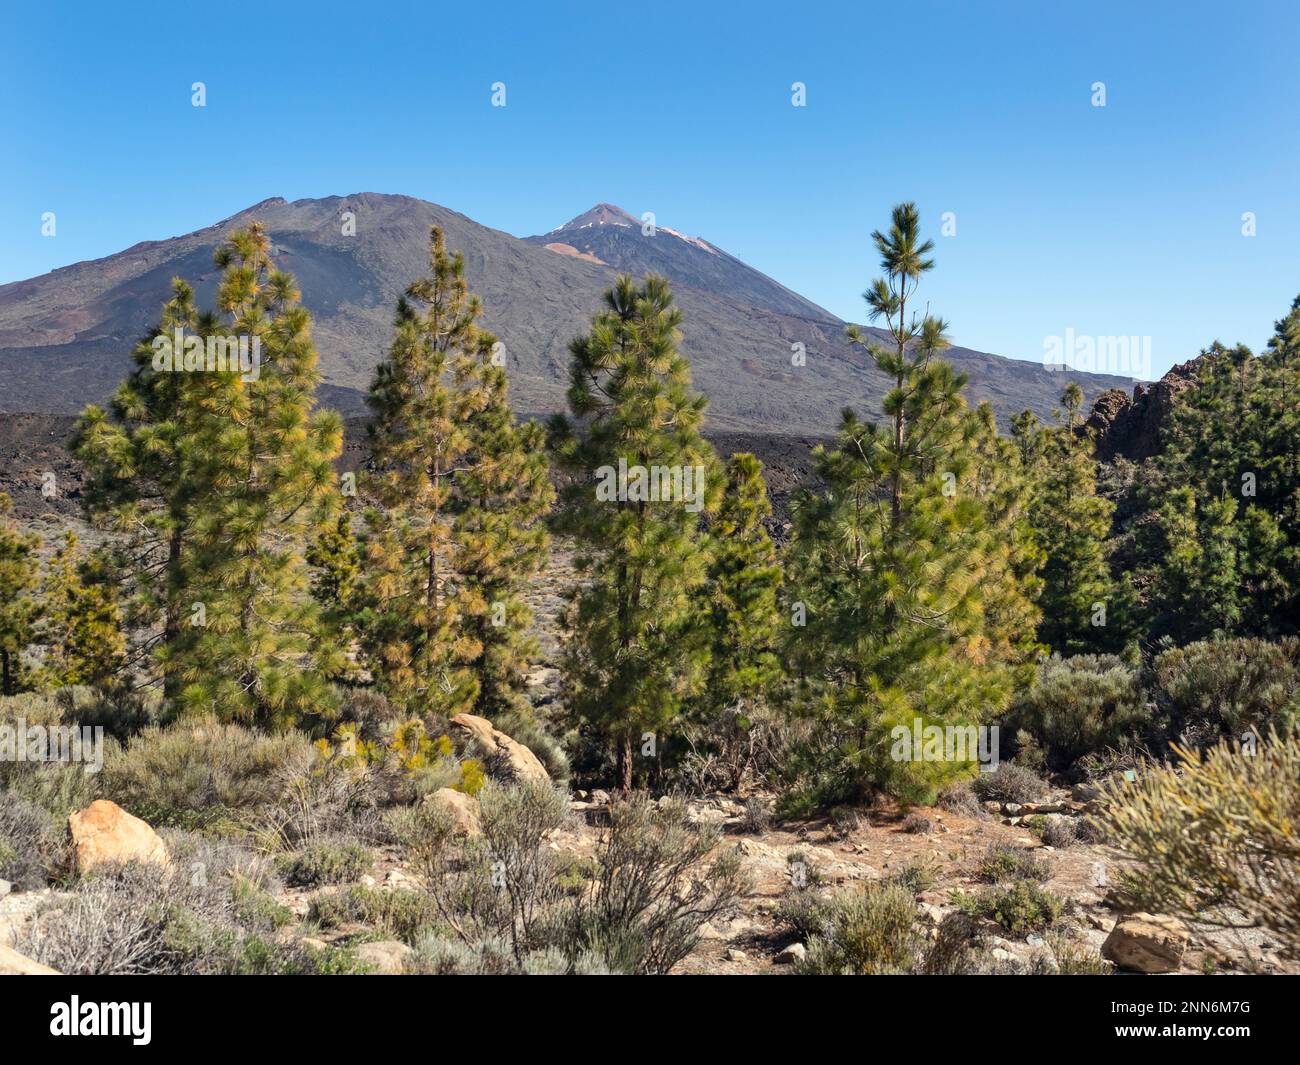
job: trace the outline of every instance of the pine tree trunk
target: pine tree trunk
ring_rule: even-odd
[[[633,750],[631,733],[624,732],[617,743],[617,775],[619,779],[621,792],[626,796],[632,790],[633,776]]]
[[[15,694],[13,674],[11,663],[11,655],[8,650],[0,651],[0,690],[6,696]]]
[[[164,628],[164,646],[170,650],[174,649],[179,638],[180,628],[180,609],[175,596],[175,587],[179,580],[182,539],[181,529],[177,528],[172,531],[168,544],[167,581],[167,599]],[[175,664],[169,662],[164,668],[163,683],[164,699],[165,705],[172,706],[179,693],[179,679],[176,674]]]

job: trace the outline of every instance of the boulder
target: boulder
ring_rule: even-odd
[[[1121,918],[1114,926],[1102,947],[1102,956],[1122,968],[1144,973],[1164,973],[1176,971],[1180,965],[1189,942],[1189,932],[1181,920],[1170,916],[1138,912]]]
[[[0,942],[0,975],[59,975],[59,971],[34,961]]]
[[[444,786],[427,797],[426,802],[441,807],[449,813],[452,819],[454,835],[464,838],[474,838],[481,834],[480,812],[477,798]]]
[[[113,802],[101,799],[68,816],[73,848],[76,873],[83,875],[104,864],[139,862],[168,866],[170,861],[166,847],[162,840],[146,822],[128,813]]]
[[[488,769],[493,776],[511,782],[520,782],[536,781],[546,783],[550,782],[549,774],[533,752],[496,728],[486,719],[470,714],[459,714],[450,719],[450,724],[475,741],[483,750]]]
[[[407,962],[414,954],[412,948],[401,942],[393,940],[362,943],[353,950],[358,960],[371,968],[378,975],[402,975],[406,970]]]

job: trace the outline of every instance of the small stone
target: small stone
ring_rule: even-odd
[[[748,959],[747,953],[736,948],[729,948],[725,953],[726,960],[733,962],[740,962]]]
[[[806,948],[803,943],[795,942],[785,947],[776,955],[775,960],[776,964],[792,964],[798,961],[802,961],[806,955]]]
[[[12,883],[6,880],[0,879],[0,898],[10,894],[12,890]]]

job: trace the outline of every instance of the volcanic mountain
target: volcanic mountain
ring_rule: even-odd
[[[211,305],[218,276],[211,254],[233,229],[260,220],[272,237],[274,262],[295,275],[313,322],[325,383],[321,399],[347,413],[358,413],[374,367],[389,346],[395,299],[427,267],[428,227],[442,225],[450,248],[463,250],[470,287],[483,297],[487,325],[504,343],[515,409],[533,415],[563,409],[569,359],[568,344],[601,305],[601,295],[619,273],[668,275],[684,317],[682,350],[690,359],[695,385],[710,398],[709,419],[715,429],[822,435],[831,431],[846,404],[873,415],[887,385],[864,352],[846,343],[844,321],[706,241],[662,226],[651,227],[610,204],[601,204],[545,235],[520,239],[428,202],[400,195],[365,194],[293,201],[268,199],[199,232],[143,243],[98,260],[82,262],[0,288],[0,411],[70,413],[106,398],[129,369],[131,345],[154,329],[172,277],[182,276],[194,284],[200,305]],[[1045,415],[1054,407],[1065,382],[1044,366],[955,347],[945,357],[970,375],[972,399],[990,399],[1002,420],[1027,407]],[[1078,374],[1089,399],[1106,388],[1130,388],[1128,379]],[[805,345],[806,365],[791,364],[795,344]],[[349,214],[355,221],[355,234],[343,222]]]

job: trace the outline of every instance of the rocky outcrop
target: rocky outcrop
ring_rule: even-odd
[[[102,865],[134,861],[169,866],[169,855],[162,840],[146,822],[130,814],[113,802],[101,799],[93,802],[87,807],[70,815],[69,822],[76,873],[83,875]]]
[[[1086,425],[1094,433],[1098,458],[1105,463],[1121,457],[1136,461],[1156,455],[1161,447],[1161,433],[1178,395],[1194,383],[1202,356],[1172,368],[1161,380],[1151,384],[1136,384],[1131,397],[1121,389],[1107,389],[1096,398]]]
[[[486,719],[470,714],[459,714],[450,719],[450,724],[461,732],[462,736],[472,739],[482,751],[489,774],[498,779],[514,783],[533,781],[549,783],[551,779],[545,768],[531,750],[497,729]]]
[[[1124,969],[1145,973],[1166,973],[1175,971],[1179,968],[1189,942],[1189,933],[1182,921],[1174,917],[1138,912],[1122,918],[1115,925],[1102,947],[1103,957]]]

